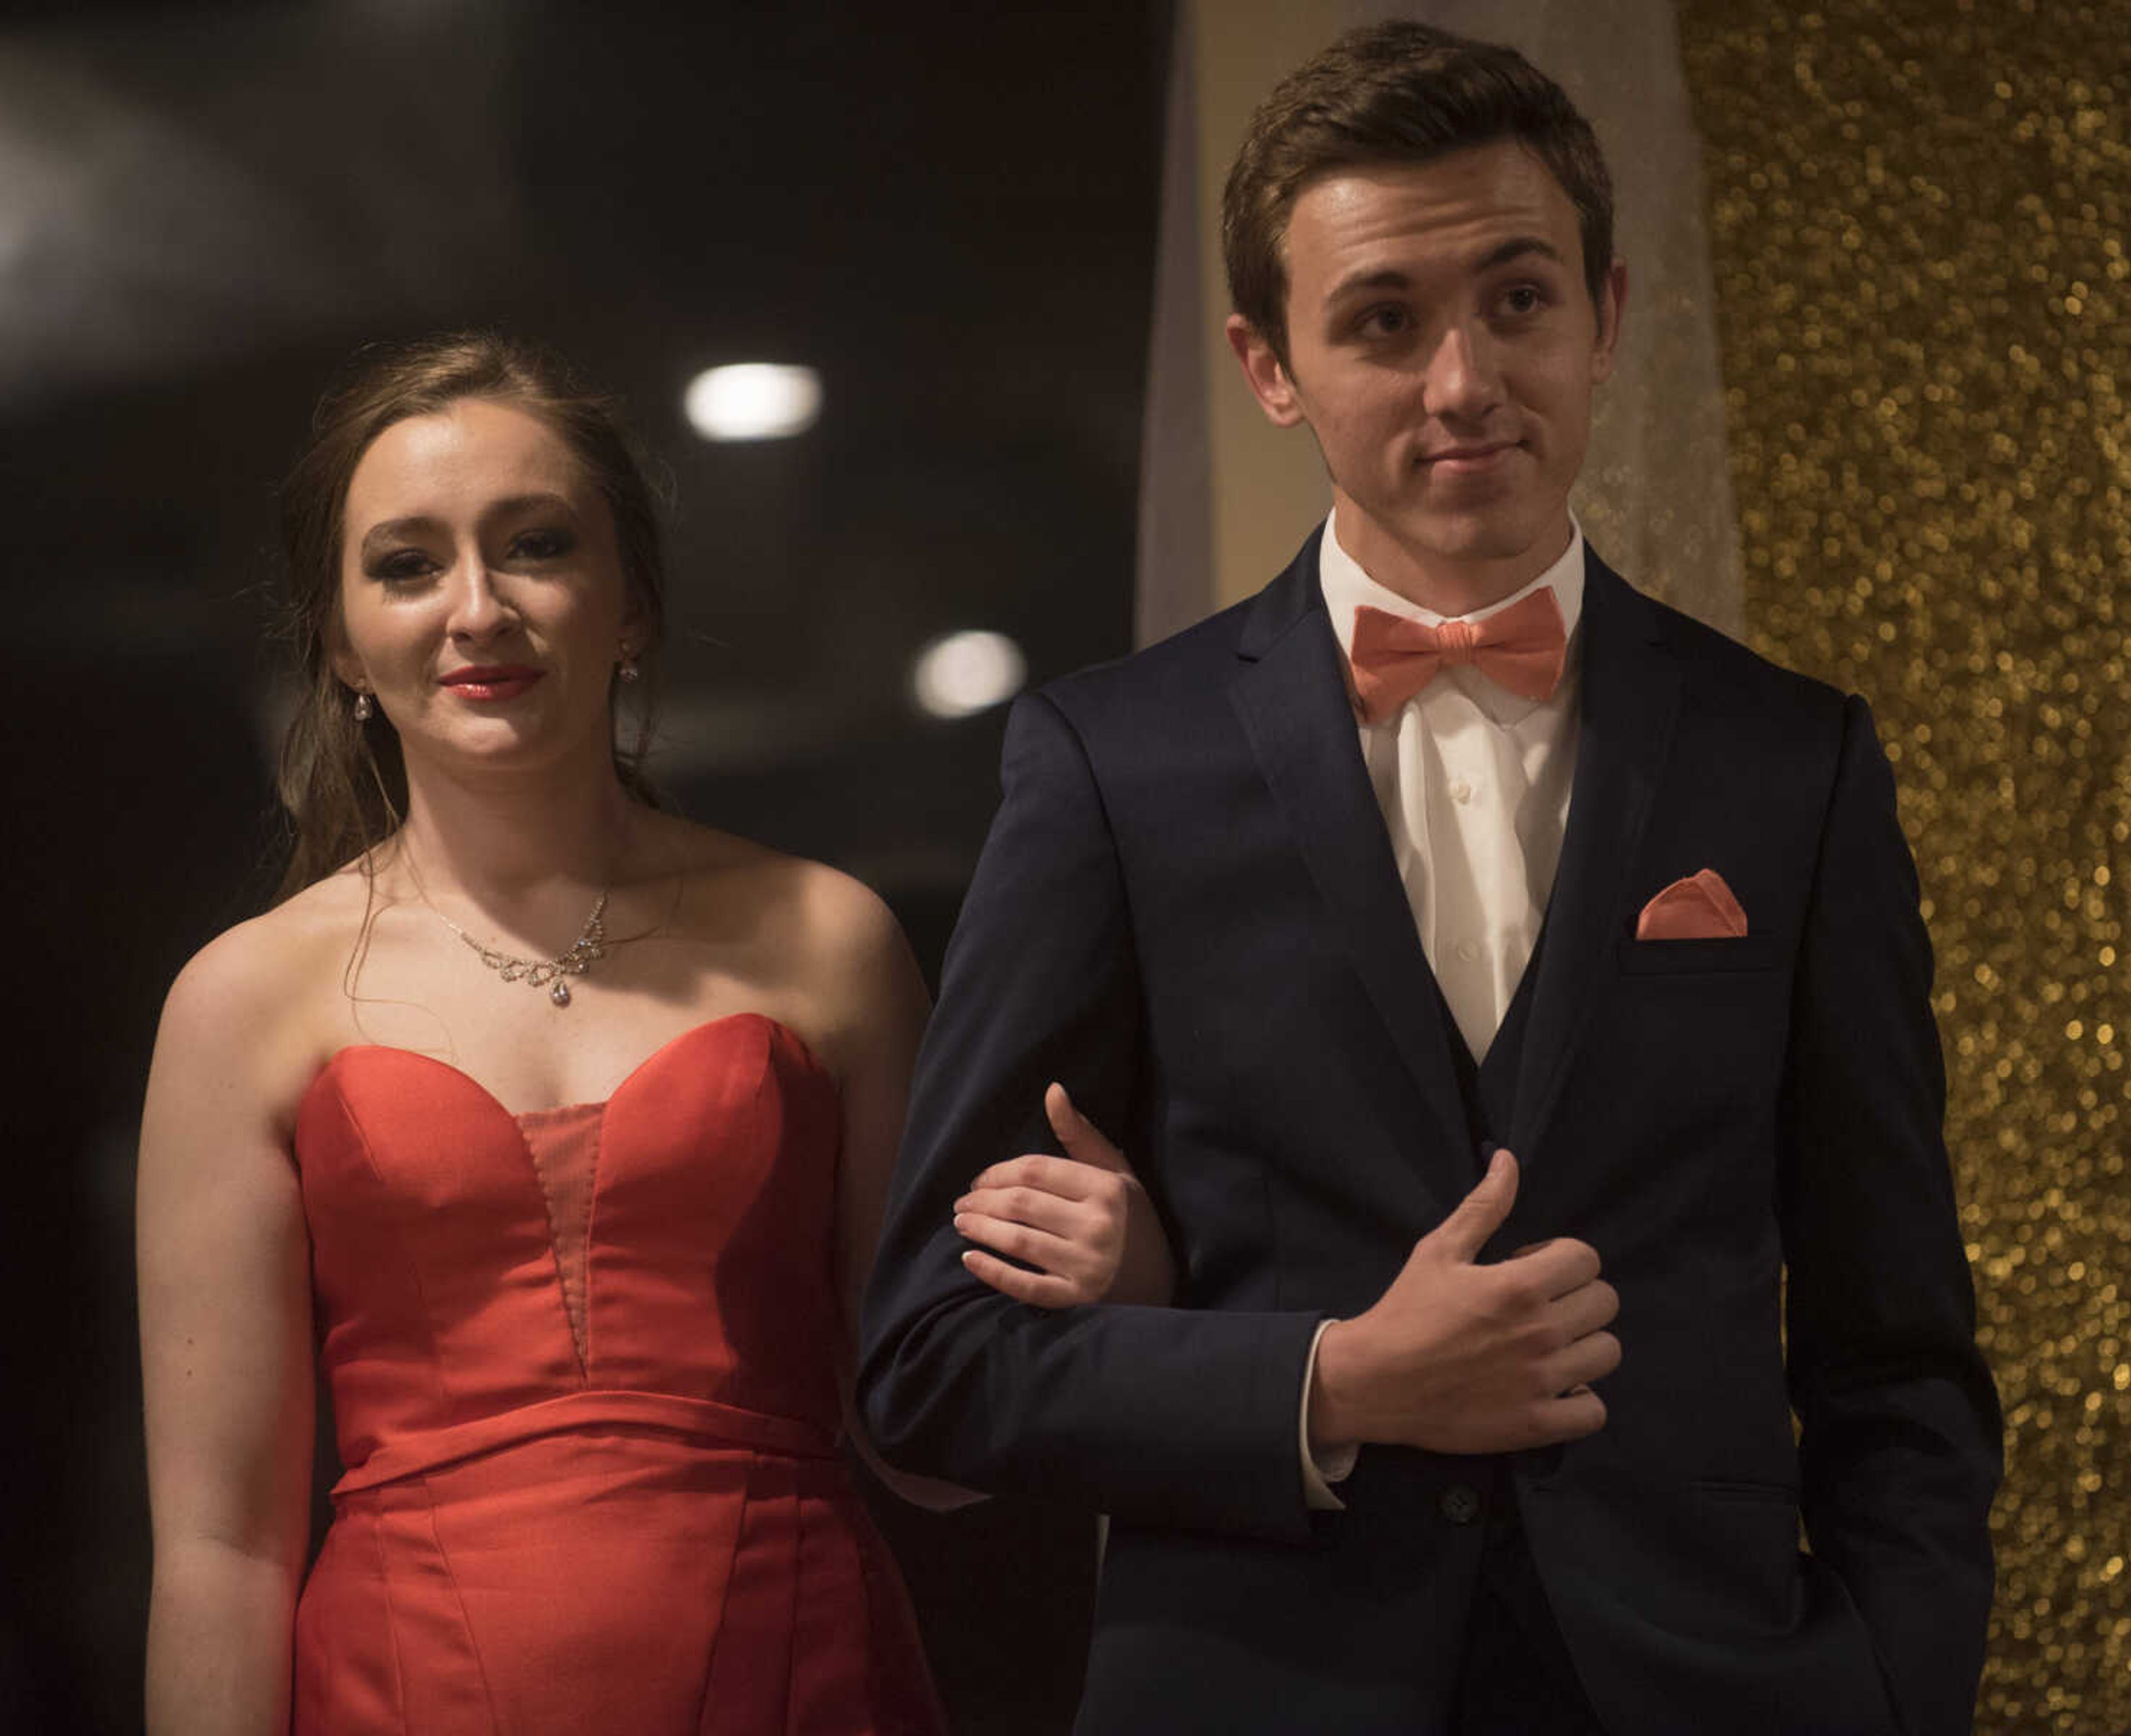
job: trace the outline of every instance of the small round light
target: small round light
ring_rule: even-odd
[[[771,439],[794,436],[815,424],[823,398],[820,376],[813,368],[795,365],[754,362],[717,366],[697,375],[687,388],[682,407],[691,426],[706,440],[726,442]]]
[[[950,634],[931,642],[919,654],[912,669],[912,689],[917,704],[927,713],[944,719],[971,716],[1012,698],[1023,686],[1027,671],[1025,656],[1014,640],[995,632],[971,630]]]

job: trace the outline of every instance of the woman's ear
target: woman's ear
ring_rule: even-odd
[[[337,607],[326,624],[322,635],[327,665],[342,683],[358,692],[368,691],[371,685],[362,665],[350,646]]]

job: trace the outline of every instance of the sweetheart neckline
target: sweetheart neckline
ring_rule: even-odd
[[[605,1110],[639,1077],[673,1048],[705,1033],[734,1024],[751,1021],[783,1033],[813,1069],[836,1089],[836,1077],[802,1035],[775,1016],[754,1009],[742,1009],[698,1022],[663,1042],[630,1068],[604,1098],[515,1110],[504,1103],[486,1085],[453,1063],[424,1052],[390,1044],[350,1043],[336,1049],[321,1063],[298,1101],[298,1120],[311,1095],[342,1058],[353,1053],[371,1052],[405,1057],[439,1068],[457,1077],[513,1121],[568,1110]]]

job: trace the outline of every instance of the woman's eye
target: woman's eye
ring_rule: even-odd
[[[568,553],[574,545],[573,540],[567,531],[557,529],[539,529],[521,532],[511,543],[512,553],[520,558],[536,560],[557,559]]]
[[[419,549],[409,549],[394,551],[372,558],[366,568],[371,577],[388,583],[405,583],[424,578],[429,573],[430,565],[428,557]]]

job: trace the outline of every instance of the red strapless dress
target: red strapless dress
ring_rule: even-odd
[[[515,1118],[468,1077],[433,1058],[378,1046],[341,1050],[308,1089],[295,1133],[322,1344],[345,1473],[333,1489],[336,1515],[297,1612],[294,1726],[299,1736],[717,1733],[934,1733],[944,1729],[901,1583],[838,1458],[840,1319],[831,1255],[840,1118],[835,1083],[797,1037],[767,1017],[745,1014],[696,1027],[652,1055],[606,1103]]]

